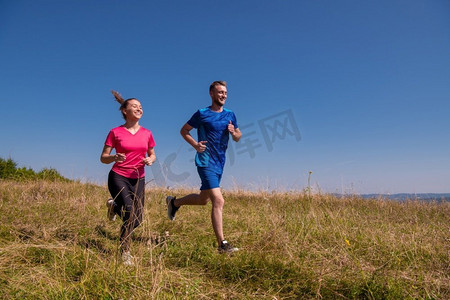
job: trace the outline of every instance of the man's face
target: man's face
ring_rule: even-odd
[[[213,89],[210,91],[210,95],[212,99],[213,103],[219,106],[223,106],[224,105],[227,98],[227,89],[225,86],[219,85],[215,85]]]

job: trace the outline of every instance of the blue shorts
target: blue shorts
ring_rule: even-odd
[[[202,184],[200,188],[200,190],[207,190],[220,187],[220,183],[222,176],[222,172],[218,173],[217,171],[202,167],[197,167],[197,170],[201,180]]]

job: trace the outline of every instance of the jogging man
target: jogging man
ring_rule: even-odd
[[[191,194],[178,199],[172,196],[168,196],[166,200],[168,207],[168,215],[170,220],[174,220],[176,213],[180,206],[185,205],[206,205],[210,200],[212,204],[212,210],[211,214],[212,226],[218,242],[218,251],[221,253],[229,253],[239,250],[230,245],[224,238],[223,229],[222,214],[225,201],[221,192],[220,183],[225,163],[225,153],[227,148],[230,134],[235,143],[239,141],[242,135],[238,127],[235,114],[230,110],[223,108],[227,98],[227,85],[225,81],[214,81],[210,86],[209,91],[212,101],[211,106],[198,110],[181,129],[180,133],[185,140],[197,151],[195,159],[197,170],[202,182],[199,194]],[[189,133],[193,128],[197,128],[198,142]]]

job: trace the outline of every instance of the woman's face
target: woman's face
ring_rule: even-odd
[[[123,112],[125,115],[127,120],[138,120],[142,117],[143,113],[143,110],[141,104],[138,100],[134,99],[127,101],[127,105]]]

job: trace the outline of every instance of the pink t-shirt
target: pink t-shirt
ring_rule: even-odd
[[[139,130],[134,135],[122,126],[111,129],[106,139],[105,144],[106,145],[116,149],[116,153],[123,153],[127,156],[124,162],[117,162],[113,165],[112,170],[119,175],[129,178],[141,178],[145,176],[144,166],[146,165],[142,161],[147,155],[148,148],[153,148],[155,144],[151,131],[141,126]]]

